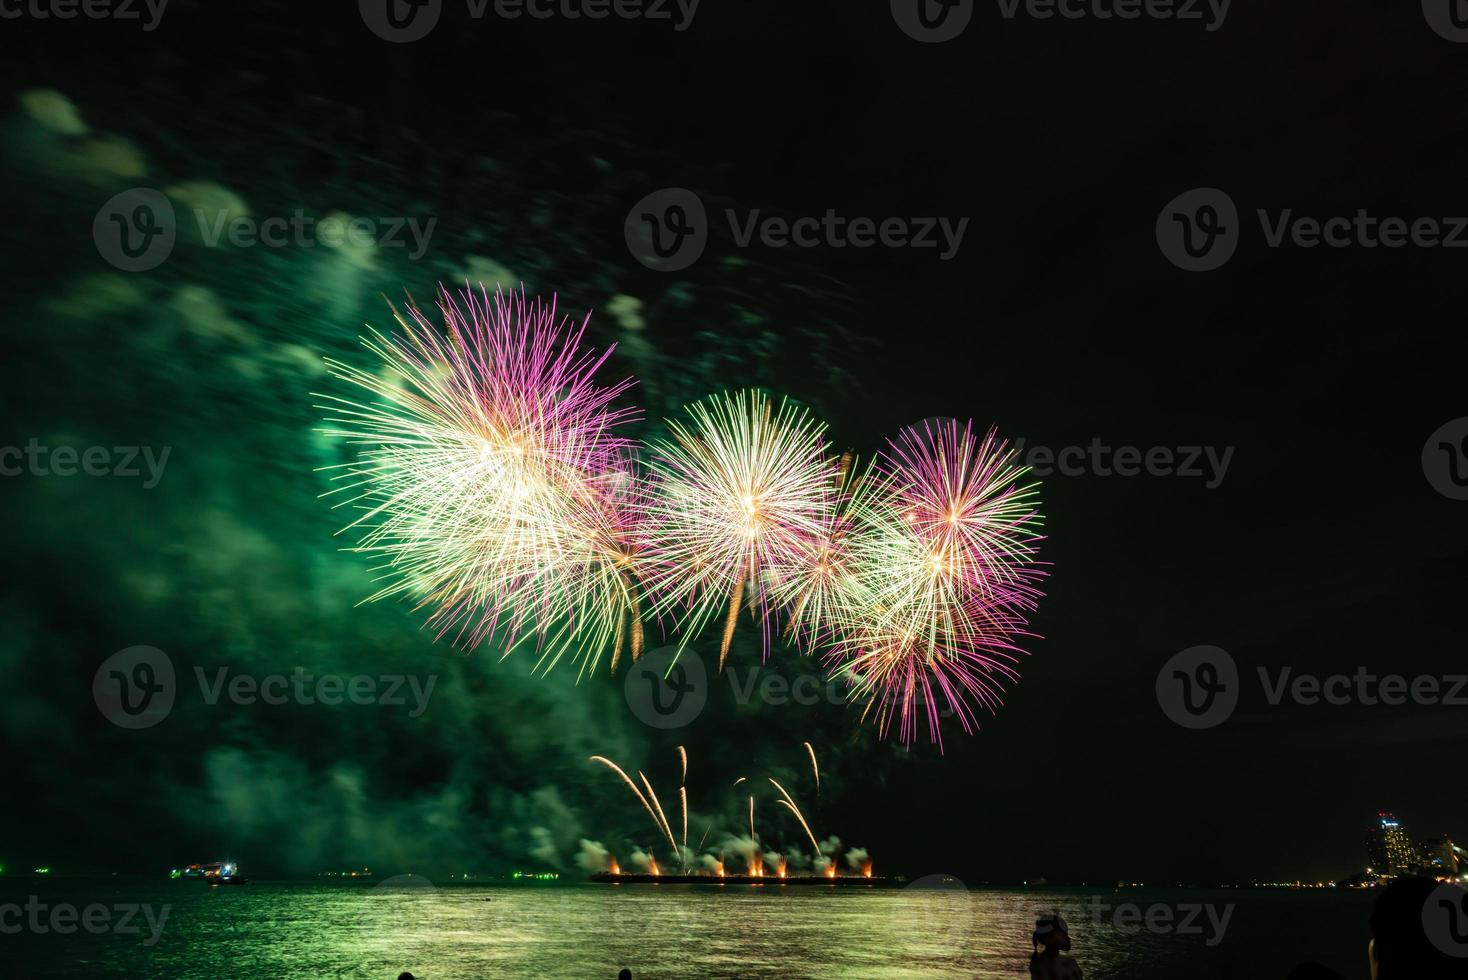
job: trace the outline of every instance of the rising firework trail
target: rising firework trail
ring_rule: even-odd
[[[818,855],[822,854],[819,844],[800,810],[784,787],[771,777],[767,777],[769,781],[781,793],[782,799],[777,801],[788,808],[795,816],[807,834]]]
[[[809,755],[812,769],[814,775],[816,792],[819,794],[820,788],[820,775],[815,753],[811,743],[807,741],[803,743]]]
[[[657,815],[648,799],[622,769],[610,760],[601,756],[591,756],[590,760],[606,766],[616,773],[634,794],[652,819],[656,828],[661,832],[666,829],[666,821],[660,823]],[[670,831],[666,833],[670,844],[676,849],[676,844]]]
[[[681,775],[680,780],[686,784],[688,764],[688,759],[686,750],[684,746],[680,745],[676,748],[681,760]]]
[[[651,800],[656,810],[657,818],[676,854],[678,845],[662,808],[651,783],[640,770],[638,774],[646,788],[648,796]]]

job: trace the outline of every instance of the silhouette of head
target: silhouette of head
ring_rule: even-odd
[[[1047,951],[1065,951],[1071,949],[1071,943],[1066,922],[1062,916],[1058,914],[1037,916],[1032,942],[1037,946],[1044,944]]]
[[[1372,939],[1369,949],[1373,976],[1379,980],[1408,980],[1468,978],[1468,958],[1449,955],[1453,949],[1451,942],[1459,931],[1468,929],[1468,922],[1457,921],[1463,910],[1435,907],[1443,897],[1439,882],[1428,878],[1399,879],[1387,886],[1376,899],[1370,922]],[[1426,923],[1440,912],[1443,918],[1443,936],[1429,936]]]
[[[626,968],[622,968],[619,972],[618,976],[618,980],[632,980],[632,975],[630,969]]]

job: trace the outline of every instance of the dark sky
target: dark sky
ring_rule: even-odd
[[[820,830],[869,849],[887,870],[989,879],[1178,880],[1333,878],[1358,869],[1366,820],[1393,809],[1416,835],[1468,835],[1461,778],[1467,705],[1269,705],[1257,673],[1450,675],[1464,670],[1461,616],[1468,505],[1437,492],[1423,472],[1423,444],[1440,425],[1464,416],[1463,252],[1442,248],[1267,248],[1255,211],[1315,216],[1468,216],[1463,174],[1468,47],[1436,36],[1415,4],[1356,3],[1311,9],[1238,0],[1217,32],[1195,22],[1006,19],[982,2],[960,38],[922,45],[898,31],[886,5],[705,4],[682,33],[660,23],[472,20],[454,3],[427,40],[395,46],[373,37],[352,7],[305,16],[294,3],[171,4],[154,32],[118,22],[6,22],[5,180],[17,200],[5,228],[6,444],[171,445],[170,469],[153,490],[134,481],[6,477],[2,735],[8,744],[6,864],[103,865],[146,871],[225,850],[281,872],[333,864],[569,862],[579,839],[648,842],[644,819],[585,757],[600,751],[673,787],[672,745],[690,745],[697,810],[737,831],[739,801],[727,785],[748,768],[796,779],[807,738],[824,756]],[[1022,680],[974,738],[950,731],[944,753],[877,742],[851,710],[712,705],[687,733],[653,733],[628,716],[619,678],[527,680],[524,662],[432,645],[406,606],[352,607],[370,588],[362,560],[340,553],[315,467],[339,458],[314,432],[320,355],[350,356],[362,322],[387,325],[385,302],[488,267],[487,259],[593,317],[596,340],[621,344],[613,369],[640,376],[638,399],[655,418],[717,386],[764,384],[816,407],[839,441],[868,455],[901,426],[933,416],[971,418],[1038,446],[1231,447],[1225,477],[1050,475],[1043,484],[1051,573]],[[122,274],[101,260],[88,231],[99,206],[121,189],[225,188],[257,213],[436,214],[439,229],[422,261],[181,245],[160,269]],[[439,699],[419,720],[380,710],[206,706],[195,688],[156,729],[127,733],[105,722],[90,698],[91,675],[110,653],[140,643],[167,650],[181,670],[435,672]],[[641,196],[668,185],[693,188],[714,211],[969,218],[967,237],[949,262],[924,249],[741,249],[717,228],[703,259],[681,274],[644,270],[622,244],[622,217]],[[1165,203],[1192,187],[1223,188],[1242,214],[1242,242],[1222,269],[1190,274],[1167,262],[1153,232]],[[1191,732],[1167,720],[1154,688],[1172,654],[1207,643],[1229,651],[1243,675],[1238,710],[1220,727]],[[64,134],[21,93],[59,91],[89,128]],[[647,327],[634,333],[603,312],[616,294],[641,299]]]

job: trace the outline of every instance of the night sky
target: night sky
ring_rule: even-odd
[[[1423,446],[1438,427],[1466,415],[1462,252],[1451,248],[1268,247],[1256,215],[1467,216],[1468,48],[1433,34],[1416,4],[1234,4],[1217,32],[1197,22],[1004,19],[990,3],[955,41],[922,45],[901,33],[884,3],[801,13],[773,1],[701,5],[686,31],[665,23],[472,20],[453,2],[428,39],[389,45],[348,6],[306,17],[294,3],[212,4],[172,0],[155,31],[120,22],[7,20],[3,77],[5,356],[3,445],[171,446],[162,479],[5,476],[1,659],[7,800],[0,864],[148,872],[228,854],[261,873],[306,874],[341,866],[494,872],[529,864],[571,869],[582,837],[620,850],[653,842],[645,814],[588,756],[602,753],[676,788],[675,744],[688,745],[696,824],[740,829],[739,774],[805,779],[804,740],[814,742],[824,769],[816,830],[871,851],[880,870],[990,880],[1191,882],[1338,878],[1360,869],[1367,819],[1393,809],[1415,836],[1468,836],[1461,775],[1468,705],[1270,705],[1257,673],[1452,675],[1466,672],[1462,620],[1468,503],[1438,492],[1423,471]],[[619,344],[610,373],[636,376],[648,434],[685,401],[728,386],[759,385],[797,399],[829,422],[833,441],[869,456],[902,426],[933,417],[969,418],[1033,445],[1232,449],[1223,477],[1052,475],[1042,483],[1050,574],[1020,681],[973,738],[950,726],[943,749],[883,742],[845,706],[737,705],[723,685],[691,728],[661,733],[631,716],[619,676],[530,678],[530,658],[435,644],[407,603],[355,606],[372,589],[366,561],[343,550],[318,468],[345,458],[318,432],[324,355],[368,363],[355,342],[365,323],[389,327],[388,300],[430,297],[437,282],[498,276],[592,314],[593,340]],[[211,247],[185,236],[159,268],[130,274],[107,263],[92,238],[93,217],[112,195],[136,186],[273,213],[437,217],[427,251]],[[960,250],[739,247],[718,214],[968,217]],[[314,673],[436,675],[432,705],[418,718],[391,706],[206,704],[193,673]],[[679,273],[645,269],[622,241],[627,209],[662,187],[692,188],[716,217],[703,258]],[[144,732],[110,725],[92,699],[92,676],[110,654],[140,644],[164,650],[184,679],[171,716]],[[1187,273],[1166,260],[1153,231],[1164,204],[1193,187],[1223,188],[1240,210],[1243,241],[1222,269]],[[1223,725],[1193,732],[1171,722],[1157,703],[1157,672],[1177,652],[1206,643],[1231,653],[1242,675],[1239,707]],[[747,671],[760,654],[746,622],[731,662]],[[795,844],[800,831],[766,803],[771,836]],[[814,668],[778,649],[771,666],[790,675]]]

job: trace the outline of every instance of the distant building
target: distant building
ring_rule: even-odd
[[[1377,824],[1373,824],[1366,830],[1364,840],[1367,870],[1379,874],[1387,874],[1388,860],[1385,842],[1381,827]]]
[[[1392,875],[1404,874],[1421,866],[1424,862],[1416,846],[1399,820],[1391,812],[1382,812],[1377,815],[1377,821],[1368,829],[1365,840],[1368,865],[1374,873]]]
[[[1440,837],[1424,839],[1418,845],[1422,866],[1426,869],[1439,874],[1448,875],[1457,875],[1459,866],[1456,850],[1448,835],[1444,834]]]

